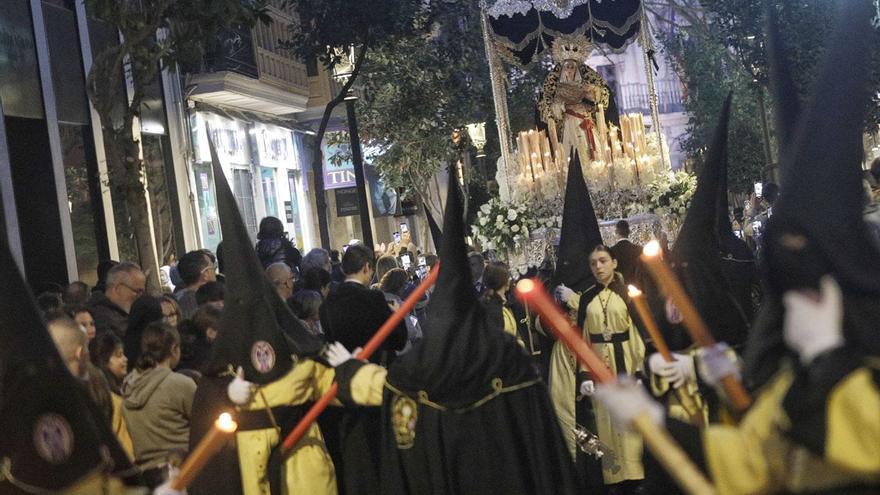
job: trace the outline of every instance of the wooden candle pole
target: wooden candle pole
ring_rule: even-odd
[[[643,296],[642,292],[633,285],[628,285],[628,293],[634,305],[639,316],[651,337],[658,352],[666,362],[673,362],[675,359],[669,349],[648,307],[647,302]],[[695,399],[683,386],[674,388],[675,393],[682,407],[688,415],[693,425],[700,426],[704,426],[704,419]]]
[[[694,343],[700,347],[705,348],[712,347],[716,343],[708,328],[692,302],[675,276],[670,269],[660,257],[660,247],[658,241],[651,241],[645,247],[641,256],[642,260],[654,279],[664,292],[672,301],[681,313],[684,325]],[[738,412],[743,412],[751,405],[751,397],[737,378],[731,374],[721,379],[721,384],[730,402]]]
[[[541,282],[536,279],[523,279],[516,285],[516,296],[534,310],[547,324],[550,329],[577,357],[582,366],[590,370],[596,381],[601,384],[612,384],[616,379],[612,372],[584,339],[580,330],[571,324],[566,316],[545,290]],[[655,423],[647,413],[642,413],[632,421],[632,428],[642,436],[647,447],[677,483],[686,493],[696,495],[714,495],[716,491],[713,485],[709,482],[665,429]]]

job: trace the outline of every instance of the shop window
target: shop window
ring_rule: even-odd
[[[278,199],[276,189],[275,169],[266,167],[260,167],[262,190],[264,200],[266,216],[272,216],[278,218]]]
[[[0,93],[6,117],[19,117],[35,119],[43,119],[43,106],[38,66],[33,34],[31,15],[27,0],[8,0],[3,2],[3,12],[0,16]]]
[[[255,210],[255,200],[253,190],[253,175],[250,170],[242,169],[233,169],[233,193],[247,228],[253,239],[257,231],[257,222]]]
[[[95,186],[97,182],[91,156],[92,152],[87,148],[86,139],[91,139],[88,126],[61,124],[59,128],[61,140],[61,148],[67,188],[68,206],[71,221],[78,274],[78,279],[93,286],[97,281],[96,269],[99,259],[98,239],[103,238],[103,232],[99,231],[99,224],[96,220],[96,212],[95,205],[100,202],[100,197],[95,196],[100,193]]]

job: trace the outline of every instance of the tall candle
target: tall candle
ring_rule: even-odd
[[[665,293],[676,306],[681,314],[684,325],[694,343],[700,347],[706,348],[715,345],[715,341],[691,300],[671,270],[660,257],[661,248],[656,240],[648,243],[644,248],[641,258],[651,275]],[[730,375],[722,379],[722,385],[730,401],[738,411],[743,411],[748,408],[751,403],[751,398],[742,385],[735,376]]]
[[[675,360],[657,326],[656,322],[651,314],[646,302],[641,291],[633,285],[628,285],[628,294],[636,309],[636,311],[652,339],[656,349],[666,362],[672,362]],[[694,397],[686,391],[686,387],[677,387],[675,390],[676,395],[682,407],[695,425],[700,426],[704,424],[703,417],[701,413]]]
[[[179,474],[171,483],[171,488],[178,491],[183,490],[191,483],[206,464],[220,449],[225,441],[235,432],[238,426],[229,413],[222,413],[215,422],[213,426],[187,458],[182,466]]]

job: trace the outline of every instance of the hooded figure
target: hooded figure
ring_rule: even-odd
[[[576,322],[581,294],[596,284],[589,266],[589,255],[592,250],[603,243],[597,219],[583,174],[578,153],[572,153],[568,169],[561,230],[556,267],[548,287],[564,287],[574,292],[567,304],[570,319]],[[598,432],[591,400],[576,400],[578,393],[578,372],[575,359],[562,342],[553,343],[549,359],[549,388],[563,437],[570,455],[575,461],[578,473],[592,492],[603,493],[604,485],[601,463],[598,459],[585,453],[578,447],[575,430],[578,425],[591,432]],[[536,319],[538,327],[542,323]]]
[[[427,310],[430,317],[421,342],[389,368],[383,406],[382,493],[401,494],[503,493],[507,494],[576,493],[577,489],[570,460],[563,443],[547,392],[530,358],[512,336],[488,324],[484,310],[473,292],[464,239],[461,198],[454,176],[451,172],[440,256],[440,274]]]
[[[226,301],[217,337],[193,402],[190,443],[191,448],[198,444],[221,412],[232,411],[239,425],[235,440],[230,440],[190,487],[189,494],[242,493],[249,495],[263,492],[271,483],[273,492],[280,492],[282,483],[290,490],[313,495],[336,492],[334,472],[319,429],[314,425],[299,446],[282,462],[279,448],[280,436],[290,431],[306,411],[309,404],[329,388],[334,376],[332,370],[313,360],[324,349],[322,340],[308,332],[281,299],[267,278],[253,247],[218,159],[213,143],[209,139],[226,260]],[[243,369],[243,378],[260,388],[250,403],[237,407],[228,399],[227,388],[238,367]]]
[[[27,285],[21,275],[10,251],[5,237],[0,237],[0,272],[3,282],[0,292],[0,414],[0,493],[38,493],[77,489],[82,493],[100,493],[109,478],[139,478],[138,473],[116,440],[105,417],[87,395],[84,386],[71,375],[56,348]],[[118,481],[112,479],[109,489],[115,492],[123,491]]]
[[[778,68],[784,62],[775,32],[775,17],[771,8],[771,53],[783,134],[789,141],[782,144],[782,193],[765,232],[762,265],[765,298],[747,346],[745,373],[751,384],[759,387],[753,404],[737,426],[713,425],[701,431],[670,419],[667,428],[717,487],[719,493],[878,493],[880,486],[880,369],[876,359],[880,354],[880,254],[873,245],[861,216],[861,163],[863,111],[868,107],[868,58],[871,53],[870,1],[841,2],[839,21],[805,111],[795,119],[793,89]],[[801,292],[822,287],[819,302]],[[782,300],[784,294],[795,312],[787,316]],[[826,278],[829,274],[839,287],[839,294]]]
[[[783,143],[781,194],[764,235],[764,254],[761,270],[766,293],[747,348],[745,375],[749,385],[756,387],[766,382],[779,367],[780,358],[787,354],[780,329],[783,316],[781,296],[787,290],[818,286],[819,279],[825,274],[832,273],[844,292],[846,340],[857,344],[867,354],[880,355],[880,335],[876,324],[880,319],[880,257],[862,217],[862,126],[865,110],[869,104],[867,78],[869,47],[865,40],[876,39],[876,33],[859,21],[852,30],[838,32],[838,43],[852,45],[830,47],[826,66],[814,84],[812,101],[802,114],[798,112],[796,100],[789,95],[796,94],[785,69],[784,55],[775,24],[771,24],[771,60],[774,64],[774,89],[780,111],[777,119],[783,129],[782,136],[791,136],[791,141]],[[840,17],[847,18],[860,8],[861,2],[847,2]]]

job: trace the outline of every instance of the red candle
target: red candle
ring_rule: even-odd
[[[516,290],[517,297],[530,306],[548,325],[555,335],[565,343],[567,347],[573,351],[583,366],[591,371],[597,383],[610,383],[615,381],[615,376],[573,326],[559,307],[550,297],[539,280],[533,279],[524,279],[517,283]]]

